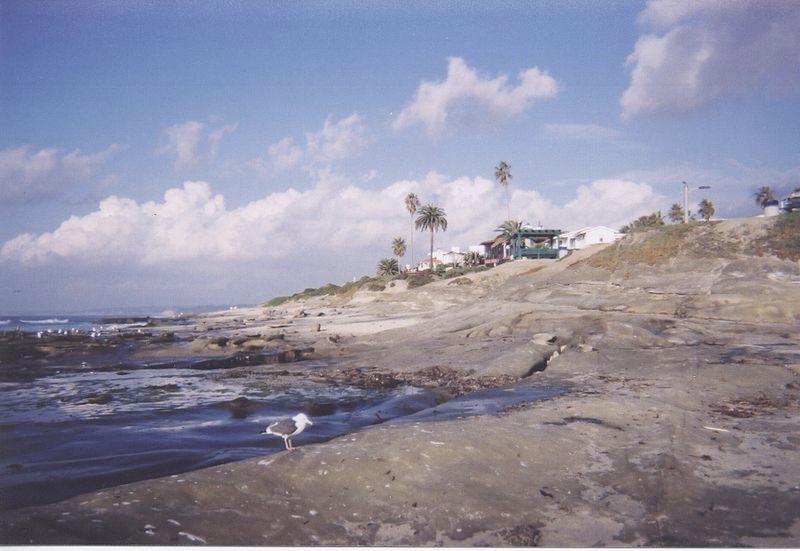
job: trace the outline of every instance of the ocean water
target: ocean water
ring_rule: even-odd
[[[0,331],[20,331],[33,332],[46,331],[55,332],[64,331],[69,332],[76,331],[91,332],[96,328],[102,331],[110,331],[132,327],[143,327],[147,323],[117,324],[101,324],[96,321],[102,316],[71,315],[54,315],[50,316],[0,316]]]
[[[382,391],[321,384],[298,377],[291,383],[275,384],[273,379],[228,377],[226,369],[191,369],[191,360],[162,358],[156,363],[131,360],[129,354],[135,350],[135,343],[120,349],[87,357],[38,360],[29,358],[2,365],[0,383],[0,510],[54,502],[95,490],[141,480],[180,473],[237,460],[277,453],[283,449],[283,439],[259,434],[269,422],[305,411],[316,423],[293,441],[298,446],[325,441],[374,424],[444,420],[461,416],[494,414],[511,405],[552,397],[562,390],[531,387],[483,391],[441,404],[439,393],[407,386]],[[4,325],[25,324],[23,331],[87,329],[97,325],[95,316],[2,318]],[[316,362],[293,363],[291,370],[308,372],[326,367]]]
[[[98,489],[145,479],[180,473],[232,461],[276,453],[284,449],[282,438],[259,434],[270,422],[306,411],[315,424],[293,440],[296,447],[327,440],[367,426],[436,406],[438,397],[429,391],[407,387],[385,390],[369,390],[343,386],[332,386],[301,380],[289,387],[273,387],[266,382],[224,377],[224,370],[160,369],[138,368],[128,362],[124,371],[95,371],[90,367],[52,365],[34,380],[0,382],[0,502],[2,510],[53,502]]]
[[[118,324],[101,324],[96,320],[116,318],[137,318],[150,317],[155,319],[162,318],[169,318],[183,312],[195,314],[229,309],[225,306],[209,305],[194,307],[190,309],[166,308],[160,308],[129,310],[117,310],[94,314],[57,314],[12,316],[0,314],[0,331],[25,331],[29,332],[48,331],[56,332],[61,331],[69,332],[75,330],[89,332],[96,328],[106,331],[144,326],[146,323]]]

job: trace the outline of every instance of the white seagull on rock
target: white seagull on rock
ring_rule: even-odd
[[[263,431],[259,434],[269,434],[282,437],[284,441],[287,450],[294,450],[291,442],[291,438],[298,435],[304,431],[307,426],[315,424],[303,413],[299,413],[291,418],[283,419],[271,424]]]

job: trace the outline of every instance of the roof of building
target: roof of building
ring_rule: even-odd
[[[535,228],[529,227],[523,227],[514,234],[520,237],[547,237],[556,236],[560,234],[562,230],[558,229]]]
[[[612,228],[605,226],[594,226],[590,227],[586,227],[571,231],[562,233],[559,236],[563,238],[567,238],[578,237],[579,235],[588,233],[594,230],[608,230],[615,233],[621,233]]]

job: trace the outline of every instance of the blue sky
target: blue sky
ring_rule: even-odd
[[[680,181],[713,186],[707,193],[722,218],[757,214],[752,191],[761,184],[787,191],[800,184],[800,61],[800,4],[794,2],[710,1],[603,2],[379,3],[2,2],[0,15],[0,312],[69,311],[115,306],[253,303],[275,295],[372,272],[394,235],[410,238],[410,221],[401,200],[409,190],[444,207],[451,219],[449,232],[436,238],[441,247],[466,246],[489,236],[505,216],[504,196],[493,180],[493,167],[502,159],[512,164],[512,217],[569,229],[591,224],[616,225],[680,199]]]

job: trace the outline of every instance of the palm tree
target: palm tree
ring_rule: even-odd
[[[683,221],[684,217],[684,211],[682,207],[679,203],[674,203],[671,208],[668,215],[670,219],[673,223],[678,223]]]
[[[469,267],[473,267],[481,265],[484,261],[484,255],[478,252],[474,251],[470,251],[465,254],[463,261],[465,266]]]
[[[393,258],[385,258],[380,260],[377,266],[377,276],[395,275],[399,273],[399,267],[397,259]]]
[[[396,237],[392,242],[392,248],[393,254],[399,258],[405,254],[406,250],[406,243],[402,237]]]
[[[510,205],[508,191],[509,182],[513,177],[510,171],[510,166],[505,161],[501,161],[495,169],[495,177],[497,181],[505,190],[507,206],[507,219],[510,219]]]
[[[656,211],[648,215],[644,215],[630,223],[623,226],[620,230],[621,233],[629,233],[634,231],[641,230],[664,225],[663,217],[661,211]]]
[[[412,225],[411,237],[410,241],[411,255],[411,261],[412,267],[414,264],[413,239],[414,227],[414,215],[417,211],[421,204],[420,200],[417,195],[412,192],[407,195],[405,199],[405,203],[406,209],[409,213],[411,217]]]
[[[507,220],[495,230],[498,234],[493,243],[493,246],[502,245],[511,243],[514,237],[521,229],[523,225],[521,221]]]
[[[757,190],[755,194],[755,200],[763,209],[766,205],[766,203],[775,199],[773,190],[768,186],[763,186]]]
[[[699,205],[699,213],[702,218],[707,222],[708,222],[715,212],[715,208],[712,202],[704,198]]]
[[[431,234],[430,249],[430,268],[433,272],[433,259],[434,233],[438,230],[447,231],[447,220],[445,210],[432,204],[427,204],[419,209],[419,214],[415,222],[416,229],[421,230],[430,230]]]

